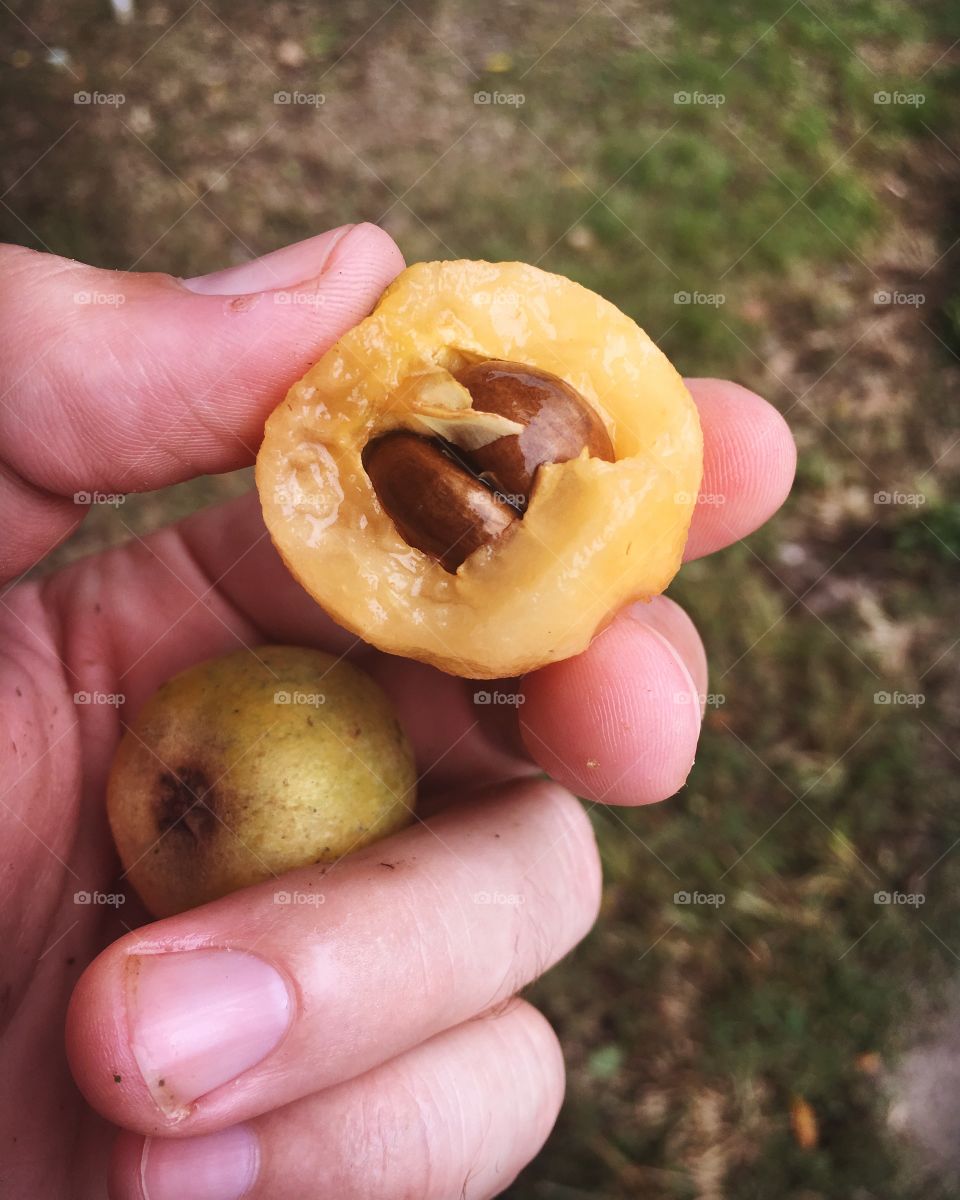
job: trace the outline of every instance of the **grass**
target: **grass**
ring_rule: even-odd
[[[637,811],[593,809],[607,880],[602,921],[583,947],[531,991],[562,1033],[571,1073],[568,1103],[546,1151],[509,1192],[517,1200],[643,1197],[934,1199],[955,1195],[955,1182],[930,1177],[915,1149],[891,1135],[887,1115],[900,1055],[919,1040],[956,969],[955,909],[960,853],[941,855],[960,837],[951,724],[958,708],[952,575],[960,552],[960,510],[953,499],[955,430],[939,398],[956,389],[958,302],[948,283],[954,212],[957,166],[941,143],[955,78],[950,7],[887,1],[592,6],[567,37],[556,7],[534,0],[492,16],[456,2],[390,12],[357,44],[383,6],[349,3],[331,20],[300,7],[235,5],[225,16],[243,43],[197,9],[153,48],[164,24],[119,33],[91,12],[57,17],[60,38],[74,29],[85,79],[109,87],[139,54],[148,54],[129,78],[131,138],[94,113],[10,193],[9,236],[96,261],[196,273],[347,219],[382,217],[410,257],[522,258],[580,279],[635,315],[686,372],[734,376],[764,392],[788,414],[801,449],[796,492],[782,515],[744,544],[684,570],[671,592],[696,617],[711,655],[711,693],[700,754],[686,789],[668,805]],[[0,83],[35,124],[3,168],[9,185],[62,127],[69,81],[34,62]],[[140,530],[243,484],[234,478],[127,501],[122,518]],[[276,112],[269,99],[282,86],[328,93],[320,113]],[[922,309],[878,309],[875,291],[924,291]],[[272,129],[185,220],[181,212],[267,127]],[[802,1145],[790,1115],[802,1099],[816,1120],[815,1144]],[[67,554],[117,536],[103,511]],[[522,106],[474,106],[473,92],[523,93]],[[881,891],[925,894],[922,908],[875,904]],[[300,68],[280,67],[276,48],[291,39],[306,51]],[[679,891],[723,894],[722,906],[675,904]],[[925,504],[876,504],[879,491],[922,494]],[[923,96],[923,103],[876,103],[875,92]],[[922,704],[878,703],[877,693],[923,696]],[[106,171],[114,184],[110,205],[98,185]],[[676,103],[675,93],[724,101]],[[714,300],[679,304],[678,292]]]
[[[672,13],[669,35],[635,49],[638,36],[621,29],[624,49],[604,54],[612,21],[606,6],[579,27],[583,39],[559,44],[534,72],[535,53],[518,54],[509,72],[481,77],[482,89],[526,95],[510,138],[509,185],[483,161],[461,172],[450,233],[441,214],[436,231],[456,247],[469,239],[472,254],[496,259],[522,255],[598,289],[641,320],[685,369],[701,372],[742,367],[748,359],[740,338],[752,343],[757,331],[747,312],[759,289],[776,295],[791,271],[851,257],[884,220],[873,170],[905,135],[920,129],[920,119],[936,124],[945,106],[936,76],[917,84],[899,66],[930,31],[919,14],[902,5],[854,4],[830,12],[829,30],[809,6],[759,3],[746,6],[691,5]],[[875,94],[923,96],[923,104],[876,104]],[[703,303],[677,304],[677,294],[703,298]],[[435,187],[432,174],[416,198]]]

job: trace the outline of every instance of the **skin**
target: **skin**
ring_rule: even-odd
[[[666,598],[624,613],[582,656],[523,679],[522,729],[513,708],[477,709],[470,685],[416,663],[380,657],[331,624],[287,575],[263,533],[256,498],[246,497],[38,580],[17,583],[2,594],[0,673],[0,847],[0,937],[4,946],[0,1018],[0,1130],[5,1194],[103,1198],[141,1200],[144,1135],[153,1134],[151,1162],[186,1152],[190,1138],[247,1123],[259,1139],[263,1166],[251,1199],[495,1196],[538,1150],[561,1104],[564,1070],[554,1035],[533,1008],[510,997],[575,945],[596,918],[600,879],[590,826],[567,787],[601,802],[639,804],[664,799],[683,783],[694,756],[700,710],[673,698],[707,689],[705,655],[689,619]],[[0,407],[2,570],[11,582],[77,526],[74,492],[144,490],[251,462],[265,417],[294,379],[368,309],[402,262],[384,233],[361,226],[328,234],[196,284],[196,292],[167,277],[107,273],[13,247],[3,251],[0,323],[6,394]],[[334,983],[321,971],[315,910],[291,911],[278,922],[269,883],[151,925],[137,906],[77,906],[76,889],[121,890],[104,811],[104,782],[121,727],[167,677],[206,657],[262,641],[300,643],[350,655],[381,682],[407,720],[422,774],[425,821],[345,861],[324,878],[326,945],[351,965]],[[179,1121],[161,1109],[136,1071],[125,1016],[124,965],[137,949],[161,953],[196,946],[233,946],[263,955],[291,981],[292,1013],[288,1035],[265,1060],[202,1098]],[[690,558],[716,550],[753,530],[780,505],[792,479],[795,451],[782,419],[760,399],[736,385],[692,380],[706,439],[705,492],[725,495],[726,504],[698,507],[687,550]],[[523,895],[527,902],[508,910],[463,901],[482,888]],[[305,281],[323,304],[271,303],[269,292]],[[72,703],[81,689],[125,695],[123,708]],[[119,307],[75,303],[82,288],[125,296]],[[587,780],[568,767],[588,752],[600,765]],[[314,884],[308,867],[291,882]]]
[[[131,883],[154,917],[174,914],[309,862],[331,862],[405,826],[412,819],[416,774],[412,750],[385,696],[368,677],[345,661],[302,647],[257,646],[202,663],[165,684],[148,702],[118,749],[111,768],[107,792],[107,810],[113,836]],[[277,692],[288,702],[276,703]]]

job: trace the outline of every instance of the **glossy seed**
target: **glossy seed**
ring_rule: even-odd
[[[521,364],[500,360],[488,360],[467,366],[455,377],[470,393],[475,409],[507,417],[526,426],[521,434],[500,438],[470,453],[470,462],[477,472],[492,480],[494,489],[508,496],[521,498],[518,506],[523,512],[529,502],[538,468],[546,463],[561,463],[577,457],[585,448],[590,456],[613,462],[615,456],[611,440],[599,415],[569,384],[551,373]]]
[[[517,512],[501,500],[436,440],[400,429],[378,437],[367,444],[363,454],[363,463],[379,500],[406,543],[437,559],[452,574],[471,553],[500,536],[517,518]]]
[[[541,465],[576,459],[585,449],[590,456],[613,462],[615,456],[610,437],[598,413],[573,387],[549,372],[503,360],[487,360],[464,367],[455,377],[469,391],[475,410],[506,417],[524,426],[522,433],[506,435],[470,451],[406,430],[395,430],[370,440],[361,458],[380,502],[406,543],[437,559],[452,574],[471,553],[499,537],[527,509]]]

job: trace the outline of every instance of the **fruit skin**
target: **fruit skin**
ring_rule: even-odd
[[[371,315],[351,330],[293,387],[267,423],[256,472],[264,518],[275,545],[292,574],[337,622],[377,647],[470,678],[515,676],[581,652],[624,605],[662,593],[679,567],[702,473],[702,440],[696,408],[678,373],[643,330],[606,300],[569,280],[523,263],[456,262],[416,263],[391,283]],[[419,429],[457,389],[456,374],[471,363],[492,359],[519,362],[559,376],[597,410],[610,435],[617,462],[587,456],[541,467],[526,514],[493,543],[471,554],[453,576],[439,563],[406,543],[380,504],[360,459],[366,442],[395,428]]]
[[[416,775],[412,749],[383,691],[360,670],[321,651],[275,645],[240,651],[196,665],[165,683],[146,704],[119,744],[108,781],[107,808],[114,839],[128,877],[151,913],[159,918],[203,904],[238,889],[313,862],[331,862],[408,824],[413,815]],[[297,703],[294,696],[325,698]]]

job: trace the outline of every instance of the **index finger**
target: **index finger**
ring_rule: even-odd
[[[74,1076],[92,1105],[116,1124],[147,1134],[179,1137],[218,1130],[361,1074],[433,1036],[500,1005],[567,953],[590,930],[599,905],[600,867],[590,823],[576,799],[550,783],[526,782],[486,792],[333,865],[314,864],[132,932],[107,948],[85,971],[73,995],[67,1023],[67,1045]]]

